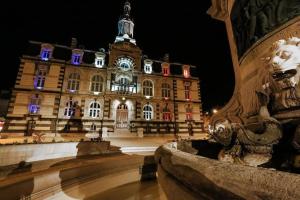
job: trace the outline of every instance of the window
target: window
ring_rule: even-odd
[[[169,107],[168,109],[168,105],[167,103],[163,109],[163,120],[166,121],[171,121],[171,113]]]
[[[152,97],[153,95],[153,86],[152,81],[148,80],[145,80],[143,83],[143,95],[147,97]]]
[[[38,94],[36,94],[32,96],[30,102],[29,109],[29,113],[32,114],[38,114],[40,109],[40,99]]]
[[[170,85],[166,83],[163,83],[162,86],[162,97],[165,98],[170,98]]]
[[[191,120],[193,119],[192,114],[192,107],[191,109],[190,104],[188,104],[186,108],[186,120],[190,121]]]
[[[97,126],[93,123],[90,128],[90,131],[96,131]]]
[[[189,78],[190,76],[190,66],[186,65],[184,65],[183,68],[183,75],[185,78]]]
[[[144,61],[144,72],[148,74],[151,74],[152,72],[152,66],[153,62],[151,60],[147,59]]]
[[[170,74],[170,67],[169,63],[162,63],[162,71],[164,76],[169,76]]]
[[[103,79],[100,75],[96,75],[92,77],[91,84],[91,91],[94,92],[102,92],[103,88]]]
[[[45,61],[49,60],[50,56],[50,50],[48,49],[43,49],[41,55],[41,59]]]
[[[81,55],[79,54],[73,54],[72,59],[72,63],[76,65],[80,64],[81,59]]]
[[[44,44],[41,44],[41,48],[40,55],[41,60],[46,61],[50,59],[52,55],[53,49],[54,51],[54,46],[50,44],[46,43],[42,43]]]
[[[148,105],[145,105],[143,109],[144,119],[147,120],[151,120],[153,117],[153,111],[152,106]]]
[[[89,111],[89,116],[93,118],[101,117],[100,116],[100,104],[97,102],[93,102],[90,104]]]
[[[96,67],[101,68],[103,67],[104,63],[104,62],[103,58],[96,58],[95,63]]]
[[[71,91],[71,92],[78,91],[79,89],[80,75],[77,73],[71,73],[69,76],[68,84],[67,89]]]
[[[70,97],[70,99],[66,102],[66,106],[64,112],[64,116],[71,117],[75,115],[75,111],[77,104],[78,103],[74,101],[72,97]]]
[[[191,82],[184,82],[185,99],[187,100],[190,100],[191,99],[190,92]]]
[[[34,83],[35,88],[40,89],[42,89],[44,87],[46,75],[46,67],[42,66],[40,66],[37,71]]]

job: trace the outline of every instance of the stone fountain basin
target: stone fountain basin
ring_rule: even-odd
[[[158,148],[155,153],[155,159],[158,165],[158,179],[169,199],[182,199],[182,193],[190,194],[186,199],[249,199],[253,200],[258,199],[300,199],[300,192],[299,188],[300,182],[300,175],[270,169],[226,163],[182,151],[178,147],[182,147],[182,141],[164,144]]]

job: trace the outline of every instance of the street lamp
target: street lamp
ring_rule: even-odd
[[[213,114],[215,114],[219,111],[216,109],[214,109],[212,110]]]

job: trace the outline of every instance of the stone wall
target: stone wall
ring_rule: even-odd
[[[155,154],[155,159],[163,173],[164,173],[173,179],[172,183],[182,184],[184,186],[189,189],[192,197],[189,199],[194,199],[195,195],[199,199],[275,199],[300,199],[300,192],[297,187],[300,183],[300,175],[277,171],[270,169],[258,168],[240,165],[229,164],[199,156],[194,155],[177,150],[177,143],[170,143],[160,147]],[[173,194],[171,191],[174,185],[169,183],[166,185],[162,185],[167,195]],[[167,197],[171,199],[171,195]]]
[[[104,153],[108,153],[109,151],[110,141],[104,141],[100,143],[88,142],[80,142],[58,143],[31,144],[17,145],[0,145],[0,166],[5,166],[10,165],[17,164],[23,161],[28,162],[43,160],[60,158],[87,155],[92,155]]]

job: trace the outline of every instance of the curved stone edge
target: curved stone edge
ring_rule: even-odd
[[[168,143],[158,148],[155,153],[155,159],[159,168],[160,168],[184,185],[200,197],[207,199],[300,199],[300,192],[297,188],[300,183],[300,175],[277,171],[270,169],[259,168],[240,165],[230,164],[183,152],[176,149],[177,143]]]

